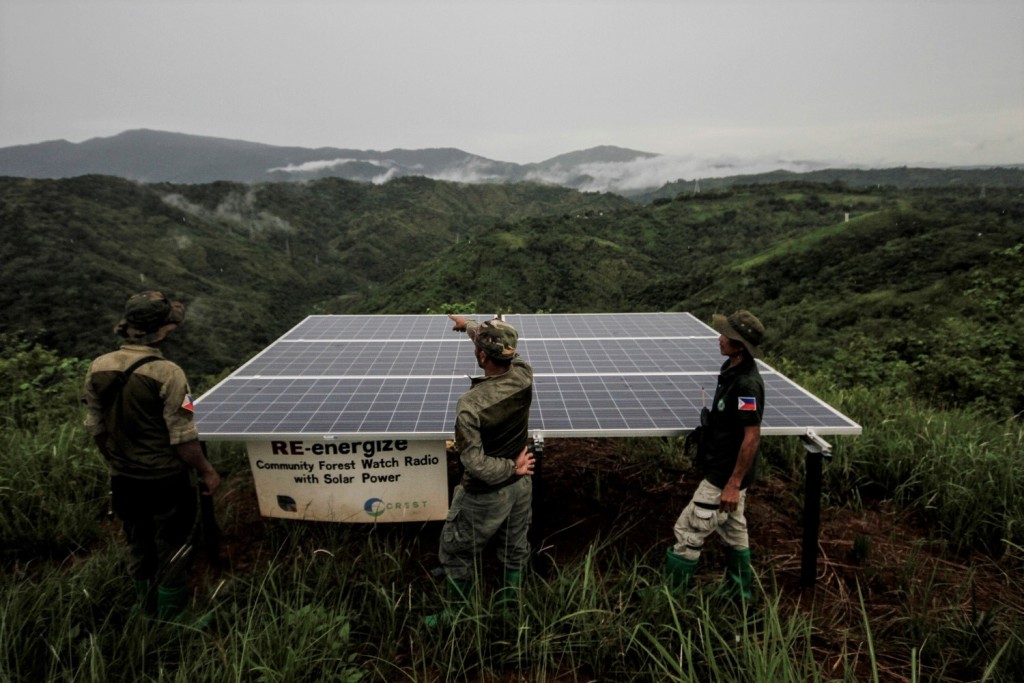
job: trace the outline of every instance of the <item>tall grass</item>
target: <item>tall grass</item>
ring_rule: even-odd
[[[551,576],[528,575],[518,606],[503,613],[494,602],[493,582],[482,575],[467,607],[445,628],[430,630],[421,619],[442,604],[441,594],[417,571],[416,562],[398,536],[383,539],[371,531],[338,530],[331,547],[312,548],[298,532],[284,534],[274,556],[248,572],[200,589],[191,613],[212,611],[215,621],[204,631],[145,618],[134,611],[128,583],[123,577],[124,550],[115,543],[65,565],[17,566],[0,581],[0,681],[217,681],[506,680],[511,676],[525,680],[706,681],[766,681],[779,682],[889,680],[875,653],[876,639],[866,605],[861,605],[861,629],[847,636],[860,645],[823,658],[818,645],[822,634],[812,610],[791,609],[773,589],[765,590],[756,609],[743,610],[716,593],[713,578],[700,576],[702,587],[683,596],[672,596],[661,583],[659,570],[617,552],[614,540],[595,542],[581,557],[558,568]],[[995,638],[985,659],[968,663],[963,652],[946,652],[947,661],[923,667],[910,662],[948,623],[906,639],[906,679],[924,680],[922,671],[931,671],[929,680],[958,680],[964,671],[974,671],[977,680],[1008,681],[1019,672],[1023,644],[1018,631]]]
[[[98,522],[106,493],[106,468],[81,431],[78,413],[31,412],[20,396],[0,436],[0,539],[4,547],[0,575],[0,681],[351,681],[530,680],[701,681],[1023,680],[1024,674],[1024,616],[1021,607],[1021,447],[1024,435],[1017,423],[992,423],[969,413],[935,411],[874,391],[831,393],[826,386],[813,389],[866,427],[862,437],[835,440],[835,459],[826,466],[826,494],[832,503],[856,503],[861,496],[881,496],[922,514],[952,547],[989,549],[1004,556],[1006,606],[981,609],[974,599],[972,575],[965,574],[951,593],[911,557],[899,606],[881,620],[866,603],[849,605],[858,618],[837,623],[808,597],[796,599],[775,589],[771,567],[759,567],[763,588],[756,611],[744,613],[714,592],[717,577],[700,574],[697,590],[685,596],[671,596],[661,583],[660,555],[651,562],[628,551],[616,528],[543,574],[529,574],[516,608],[503,611],[495,601],[495,578],[482,569],[467,609],[444,629],[426,629],[422,618],[445,605],[441,583],[429,577],[415,529],[267,522],[260,550],[245,568],[197,581],[190,615],[212,612],[212,624],[202,631],[193,622],[162,623],[136,611],[122,544]],[[248,477],[240,448],[219,446],[210,450],[218,469]],[[660,442],[651,448],[674,467],[679,461],[672,442]],[[225,527],[244,525],[244,518],[229,505],[220,509]],[[773,460],[791,455],[772,443]]]
[[[106,464],[78,425],[68,422],[33,430],[17,427],[10,420],[0,433],[0,557],[61,557],[69,552],[87,547],[99,537],[101,520],[107,512],[109,481]]]
[[[101,519],[105,511],[108,482],[107,467],[82,428],[78,410],[80,386],[86,367],[80,361],[60,359],[52,352],[15,341],[8,335],[0,333],[0,347],[5,353],[0,359],[0,383],[5,388],[0,403],[0,532],[0,558],[25,557],[61,557],[74,550],[86,547],[99,536]]]
[[[825,492],[835,502],[858,502],[861,497],[892,500],[904,509],[918,513],[930,524],[934,537],[950,544],[957,551],[980,549],[999,557],[1010,543],[1024,543],[1024,423],[1019,420],[999,421],[970,411],[958,410],[938,411],[907,398],[900,398],[884,388],[864,388],[836,393],[825,386],[814,386],[814,377],[804,380],[831,404],[863,425],[863,433],[856,437],[833,437],[834,459],[825,466]],[[783,454],[793,463],[800,460],[790,457],[802,450],[788,442],[768,443],[776,460]]]

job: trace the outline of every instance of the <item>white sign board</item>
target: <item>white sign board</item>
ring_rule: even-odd
[[[352,523],[410,522],[445,519],[449,502],[445,441],[416,441],[381,439],[360,440],[353,438],[344,441],[303,439],[248,442],[247,447],[261,514],[268,517]]]

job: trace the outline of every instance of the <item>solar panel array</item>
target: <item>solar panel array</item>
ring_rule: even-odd
[[[430,439],[451,437],[456,399],[469,388],[468,375],[479,374],[467,335],[453,332],[446,316],[310,316],[196,401],[197,424],[205,439],[321,438],[350,436]],[[712,396],[722,361],[715,331],[688,313],[624,313],[612,314],[509,315],[504,318],[520,332],[519,353],[534,367],[534,400],[530,420],[531,433],[547,437],[596,436],[655,436],[680,434],[696,427],[703,395]],[[860,433],[860,426],[759,360],[766,387],[766,404],[762,434],[805,434],[811,428],[819,435]],[[493,316],[473,316],[482,321]]]

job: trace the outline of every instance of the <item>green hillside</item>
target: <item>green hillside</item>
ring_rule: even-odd
[[[915,190],[796,182],[748,185],[660,198],[648,205],[534,185],[486,187],[407,179],[379,187],[332,180],[286,185],[141,185],[99,176],[60,181],[0,178],[0,376],[8,389],[0,459],[0,681],[303,680],[914,681],[1024,681],[1024,433],[1021,377],[1024,372],[1024,197],[1019,189],[944,186]],[[84,429],[78,397],[88,358],[117,343],[110,331],[128,292],[157,286],[190,304],[190,322],[168,350],[203,391],[210,374],[234,368],[310,312],[420,313],[454,307],[482,312],[688,310],[707,320],[713,312],[749,307],[766,322],[768,361],[865,428],[858,437],[837,435],[822,475],[815,586],[805,585],[800,557],[812,458],[798,438],[765,438],[761,471],[749,501],[756,585],[753,603],[737,604],[719,589],[724,549],[713,543],[688,591],[670,591],[662,569],[676,516],[701,478],[679,438],[549,439],[534,499],[532,562],[511,610],[494,556],[484,559],[472,593],[444,630],[426,629],[423,618],[454,604],[435,571],[441,524],[319,524],[261,517],[250,460],[243,443],[211,441],[209,458],[224,478],[214,497],[220,552],[199,554],[189,596],[192,618],[178,622],[147,618],[126,575],[127,549],[109,507],[109,468]],[[457,454],[448,453],[453,485]]]
[[[0,179],[0,302],[5,330],[70,356],[89,357],[116,344],[110,332],[129,293],[146,288],[159,289],[189,304],[189,323],[171,341],[193,372],[216,373],[240,363],[311,312],[326,298],[351,296],[431,259],[448,246],[467,240],[494,223],[553,212],[629,207],[627,199],[530,184],[478,186],[405,178],[380,186],[330,179],[307,183],[249,185],[223,182],[204,185],[139,184],[102,175],[60,180]]]
[[[762,256],[767,248],[788,251],[788,246],[827,226],[842,222],[846,210],[862,215],[900,204],[896,194],[837,191],[819,186],[795,184],[769,187],[752,186],[739,189],[680,196],[677,200],[623,209],[548,216],[498,226],[469,243],[452,246],[444,256],[343,307],[356,313],[383,310],[421,312],[435,303],[442,293],[458,300],[475,300],[483,310],[547,310],[555,312],[614,310],[662,310],[674,307],[689,295],[716,280],[725,266],[733,267]]]
[[[63,181],[0,178],[0,278],[4,328],[70,357],[89,357],[117,343],[110,332],[127,292],[156,287],[188,302],[191,322],[172,342],[191,372],[215,374],[238,365],[310,313],[419,313],[472,302],[477,311],[566,312],[688,310],[707,320],[712,312],[744,307],[757,311],[770,329],[769,349],[776,359],[823,370],[839,387],[885,382],[911,394],[956,405],[979,405],[1003,415],[1024,411],[1019,381],[1024,357],[1021,340],[1024,204],[1020,189],[995,187],[859,188],[804,182],[744,185],[636,204],[618,196],[589,194],[538,185],[461,185],[407,177],[378,187],[330,178],[306,184],[142,185],[107,177],[87,176]]]
[[[335,302],[328,309],[351,312],[424,312],[441,301],[473,301],[479,310],[570,312],[629,310],[687,310],[707,320],[713,312],[745,307],[756,310],[769,328],[773,355],[813,369],[827,359],[830,375],[844,387],[885,380],[913,393],[957,405],[979,404],[1001,413],[1024,411],[1024,396],[1016,379],[1024,369],[1024,349],[1018,333],[1022,323],[1024,259],[1024,202],[1018,189],[988,190],[982,197],[978,188],[915,190],[838,189],[830,185],[792,184],[744,186],[613,212],[543,218],[507,225],[451,248],[438,259],[357,300]]]
[[[795,181],[808,182],[855,188],[876,188],[887,187],[903,189],[942,188],[1024,188],[1024,167],[1017,165],[1004,167],[947,169],[911,167],[897,167],[882,169],[854,169],[834,168],[800,173],[782,170],[753,174],[690,180],[679,180],[665,184],[662,188],[633,198],[645,202],[674,197],[678,194],[727,188],[739,185],[764,184],[773,185]]]

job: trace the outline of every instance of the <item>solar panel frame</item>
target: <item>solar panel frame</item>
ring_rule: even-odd
[[[311,315],[304,319],[281,337],[278,341],[367,341],[382,342],[427,340],[458,341],[459,336],[452,334],[452,322],[444,315],[365,315],[361,316]],[[491,319],[494,315],[485,315],[477,318],[481,320]]]
[[[442,440],[451,436],[455,403],[470,386],[467,376],[479,373],[463,334],[453,334],[448,318],[436,316],[309,316],[196,401],[197,426],[206,440],[247,440],[275,438],[339,438],[352,436]],[[508,315],[505,319],[520,331],[519,351],[534,367],[535,387],[529,430],[536,437],[672,436],[682,434],[696,427],[702,392],[712,396],[722,361],[717,348],[717,332],[687,313]],[[766,409],[761,432],[766,435],[859,434],[862,427],[759,360],[766,387]]]

